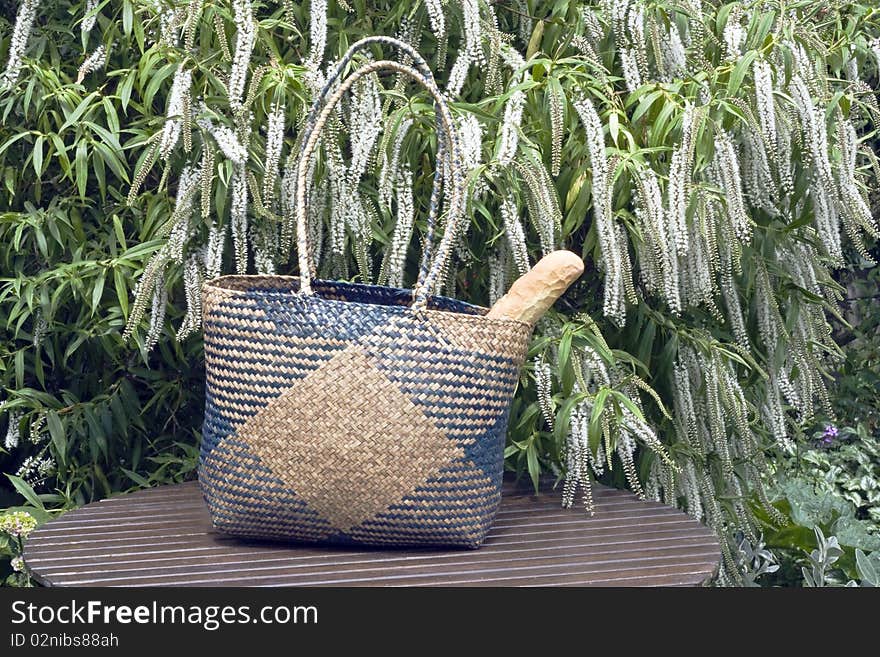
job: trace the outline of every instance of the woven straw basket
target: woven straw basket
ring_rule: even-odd
[[[307,118],[297,174],[296,212],[299,267],[304,276],[224,276],[205,283],[204,313],[207,398],[199,472],[201,485],[215,528],[235,535],[317,543],[350,543],[391,546],[432,545],[478,547],[488,532],[500,502],[504,444],[510,404],[532,330],[526,323],[485,318],[486,309],[428,293],[442,272],[455,236],[454,218],[462,216],[463,190],[458,143],[451,114],[424,60],[406,44],[376,36],[356,43],[338,64]],[[419,276],[414,290],[315,280],[306,227],[307,166],[334,106],[357,79],[383,69],[402,73],[421,83],[434,96],[438,135],[438,164]],[[368,63],[334,85],[355,52],[378,41],[396,46],[412,60],[412,66],[384,60]],[[450,185],[450,219],[434,255],[432,245],[443,181]]]

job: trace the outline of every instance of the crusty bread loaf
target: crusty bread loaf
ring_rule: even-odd
[[[487,316],[496,319],[512,319],[534,325],[538,320],[584,271],[583,261],[572,251],[560,250],[551,253],[541,259],[531,270],[514,282],[509,291],[492,306]]]

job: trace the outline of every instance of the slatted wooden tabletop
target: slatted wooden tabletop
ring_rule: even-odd
[[[582,509],[561,509],[558,493],[535,495],[532,490],[507,486],[496,524],[483,546],[475,551],[331,549],[243,541],[214,532],[196,482],[150,489],[101,501],[64,514],[32,533],[24,557],[37,582],[51,586],[486,586],[697,586],[711,576],[719,561],[719,545],[710,530],[680,512],[658,503],[641,501],[628,492],[599,487],[595,490],[596,512],[591,518]]]

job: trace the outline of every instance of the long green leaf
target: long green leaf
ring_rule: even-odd
[[[4,473],[10,481],[15,489],[26,499],[28,503],[40,510],[45,510],[44,504],[40,499],[32,487],[26,481],[19,477],[11,474]]]

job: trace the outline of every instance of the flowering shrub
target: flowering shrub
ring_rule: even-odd
[[[22,557],[24,542],[27,537],[37,526],[37,521],[28,513],[24,511],[8,511],[0,516],[0,554],[5,554],[9,556],[10,566],[13,572],[7,578],[6,583],[12,585],[27,585],[31,582]]]
[[[460,236],[453,266],[435,291],[489,304],[541,254],[563,246],[582,253],[589,271],[539,327],[512,413],[509,468],[534,477],[548,470],[565,479],[565,501],[591,503],[590,484],[598,476],[681,507],[711,525],[724,540],[723,582],[739,582],[735,535],[758,539],[752,501],[781,523],[761,484],[766,454],[792,448],[816,415],[831,417],[828,382],[841,357],[826,316],[835,315],[842,292],[831,272],[853,254],[870,259],[863,239],[879,235],[866,191],[880,173],[878,158],[867,144],[880,117],[874,90],[880,65],[880,14],[870,4],[611,0],[583,3],[467,0],[375,3],[121,0],[117,2],[24,0],[5,39],[0,165],[10,209],[0,216],[4,271],[0,286],[0,317],[15,331],[0,348],[12,464],[28,463],[30,480],[57,485],[59,500],[82,501],[133,482],[144,484],[191,469],[199,412],[200,282],[221,272],[294,272],[292,197],[299,125],[331,62],[361,35],[395,34],[425,53],[459,120],[467,173],[469,226]],[[412,284],[434,165],[431,103],[399,79],[385,83],[370,76],[358,84],[324,140],[307,194],[310,231],[320,276],[406,286]]]
[[[787,464],[788,471],[799,471],[799,478],[816,486],[821,494],[842,498],[851,504],[856,516],[867,523],[870,531],[880,537],[880,445],[876,437],[867,433],[863,425],[855,429],[847,427],[841,429],[831,426],[815,436],[818,449],[808,449],[801,452]]]

